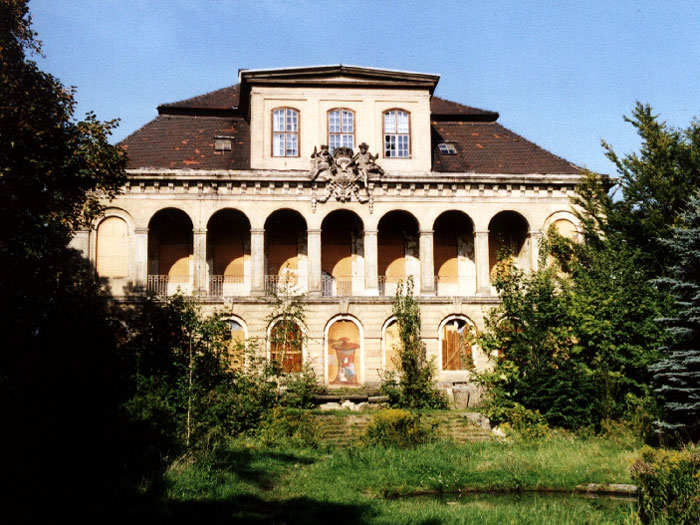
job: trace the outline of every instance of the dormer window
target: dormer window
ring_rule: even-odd
[[[347,109],[333,109],[328,112],[328,138],[329,152],[333,155],[333,150],[338,147],[345,147],[354,149],[354,111]]]
[[[441,154],[446,155],[456,155],[457,151],[455,145],[452,143],[438,143],[439,151],[440,149]]]
[[[383,126],[384,130],[384,157],[406,158],[410,158],[410,124],[409,113],[400,109],[393,109],[384,112]]]
[[[272,119],[273,140],[272,149],[272,155],[275,157],[299,157],[299,112],[292,108],[279,108],[273,110]]]

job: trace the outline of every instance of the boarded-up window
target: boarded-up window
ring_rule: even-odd
[[[284,373],[301,372],[302,368],[303,344],[303,334],[300,327],[292,321],[279,321],[273,327],[270,332],[270,359],[279,364]]]
[[[473,327],[463,319],[458,318],[454,318],[447,321],[443,326],[441,337],[442,341],[442,370],[467,370],[473,368],[472,350],[473,340]]]
[[[113,278],[126,277],[128,273],[129,247],[129,240],[127,224],[123,219],[116,217],[108,217],[99,224],[97,231],[96,264],[96,269],[99,276]]]
[[[566,219],[558,219],[553,224],[556,230],[561,236],[571,240],[575,240],[577,236],[577,231],[575,225],[570,221]]]

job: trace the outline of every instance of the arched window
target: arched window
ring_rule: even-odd
[[[245,363],[245,351],[246,331],[242,321],[235,318],[225,319],[225,321],[230,328],[231,338],[229,349],[229,356],[232,369],[240,369],[244,367]]]
[[[272,115],[273,147],[272,155],[276,157],[299,157],[299,112],[292,108],[279,108],[274,110]]]
[[[473,356],[473,350],[475,343],[475,338],[476,332],[472,323],[467,319],[461,316],[451,316],[443,322],[440,329],[441,357],[442,370],[469,370],[474,367]]]
[[[384,325],[382,336],[382,342],[384,358],[383,361],[385,371],[396,371],[398,368],[398,351],[400,347],[400,342],[398,324],[395,318],[391,317]]]
[[[110,216],[101,221],[97,229],[96,264],[96,271],[101,277],[118,278],[128,276],[129,247],[129,241],[128,228],[126,223],[123,219],[114,216]]]
[[[393,109],[384,112],[383,117],[384,151],[384,157],[409,158],[410,154],[410,116],[408,112],[400,109]]]
[[[271,329],[269,335],[269,340],[270,360],[277,363],[281,368],[284,373],[302,372],[304,335],[299,325],[293,321],[282,320],[276,322]]]
[[[326,340],[326,347],[328,368],[327,377],[329,385],[352,386],[359,385],[361,381],[362,358],[361,351],[362,346],[360,329],[354,321],[348,318],[339,318],[329,325]]]
[[[329,151],[332,156],[334,148],[341,147],[354,148],[354,132],[355,128],[354,117],[355,115],[353,111],[348,109],[333,109],[328,112],[328,139]]]

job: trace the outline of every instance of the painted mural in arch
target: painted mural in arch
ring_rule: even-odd
[[[361,355],[360,349],[361,345],[359,328],[355,323],[349,320],[337,320],[331,325],[328,332],[327,343],[328,382],[330,385],[345,386],[360,385]]]

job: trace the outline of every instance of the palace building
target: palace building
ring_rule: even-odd
[[[469,342],[468,333],[483,329],[483,317],[499,300],[489,280],[499,251],[507,246],[523,270],[538,266],[538,246],[545,231],[553,224],[565,235],[577,235],[578,226],[569,201],[583,170],[499,125],[497,113],[434,97],[439,75],[341,65],[279,69],[241,70],[236,85],[178,102],[159,105],[157,117],[120,143],[129,155],[128,183],[91,230],[77,232],[72,245],[84,252],[117,300],[132,301],[146,294],[192,294],[206,310],[225,312],[238,336],[266,341],[278,327],[270,317],[270,297],[284,287],[304,295],[306,325],[293,328],[306,336],[304,349],[286,352],[283,365],[291,373],[308,361],[328,387],[377,384],[382,370],[393,370],[396,327],[391,314],[397,283],[411,277],[421,306],[422,334],[443,386],[468,383],[471,369],[487,367],[489,358]],[[271,358],[279,358],[280,348],[260,346]]]

